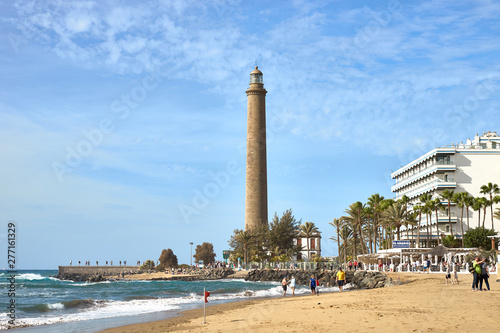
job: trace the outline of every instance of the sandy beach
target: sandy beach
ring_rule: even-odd
[[[500,327],[500,283],[496,281],[496,275],[492,275],[490,279],[491,292],[473,292],[471,288],[472,274],[459,274],[460,285],[444,285],[444,274],[421,274],[395,273],[390,275],[393,279],[402,281],[403,285],[370,290],[357,290],[341,293],[321,294],[317,296],[287,297],[237,302],[207,307],[207,323],[203,325],[203,309],[187,311],[177,317],[167,320],[126,326],[105,330],[106,333],[123,333],[198,332],[237,332],[244,330],[251,332],[324,332],[339,330],[346,332],[364,332],[368,331],[389,333],[394,332],[465,332],[483,329],[497,331]]]

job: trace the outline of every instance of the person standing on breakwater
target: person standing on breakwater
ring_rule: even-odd
[[[310,283],[311,293],[313,295],[315,294],[316,290],[316,280],[314,276],[315,275],[311,275]]]
[[[342,269],[341,267],[340,267],[336,275],[336,283],[337,283],[339,288],[339,292],[341,292],[343,291],[343,287],[345,283],[345,273]]]
[[[285,275],[281,283],[283,291],[283,296],[282,294],[283,298],[286,294],[288,283],[287,278]]]

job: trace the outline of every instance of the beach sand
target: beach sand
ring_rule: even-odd
[[[475,292],[471,290],[472,274],[459,274],[460,285],[444,285],[444,274],[422,274],[394,273],[389,275],[395,280],[400,280],[404,284],[391,287],[368,290],[357,290],[341,293],[326,293],[314,296],[291,297],[289,292],[286,297],[238,302],[229,303],[207,307],[207,323],[203,325],[203,308],[187,311],[175,318],[161,321],[119,327],[102,331],[108,333],[204,332],[300,332],[329,332],[339,330],[345,332],[382,332],[386,333],[399,332],[471,332],[485,329],[497,332],[500,327],[500,283],[496,281],[496,275],[492,275],[490,279],[491,292]]]

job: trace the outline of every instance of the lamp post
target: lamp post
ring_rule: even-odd
[[[190,258],[191,258],[190,266],[192,267],[192,258],[193,258],[192,254],[192,250],[193,242],[190,242],[191,248],[191,254]]]

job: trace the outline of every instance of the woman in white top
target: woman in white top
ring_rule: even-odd
[[[295,288],[296,285],[295,278],[293,275],[290,281],[290,287],[292,291],[292,296],[294,296]]]

